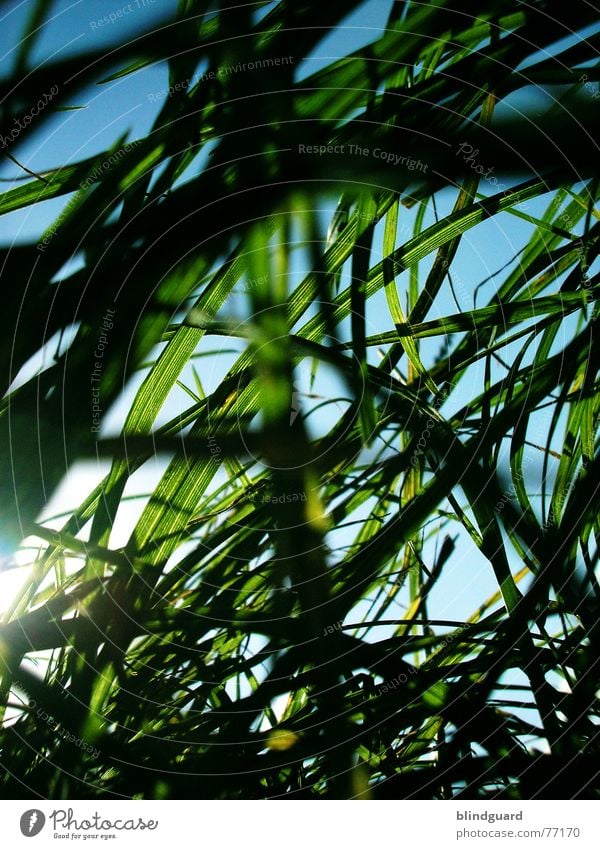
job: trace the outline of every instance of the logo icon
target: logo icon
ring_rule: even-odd
[[[39,834],[42,830],[45,824],[45,815],[40,809],[32,809],[24,812],[21,817],[20,822],[20,828],[23,835],[27,837],[33,837]]]

